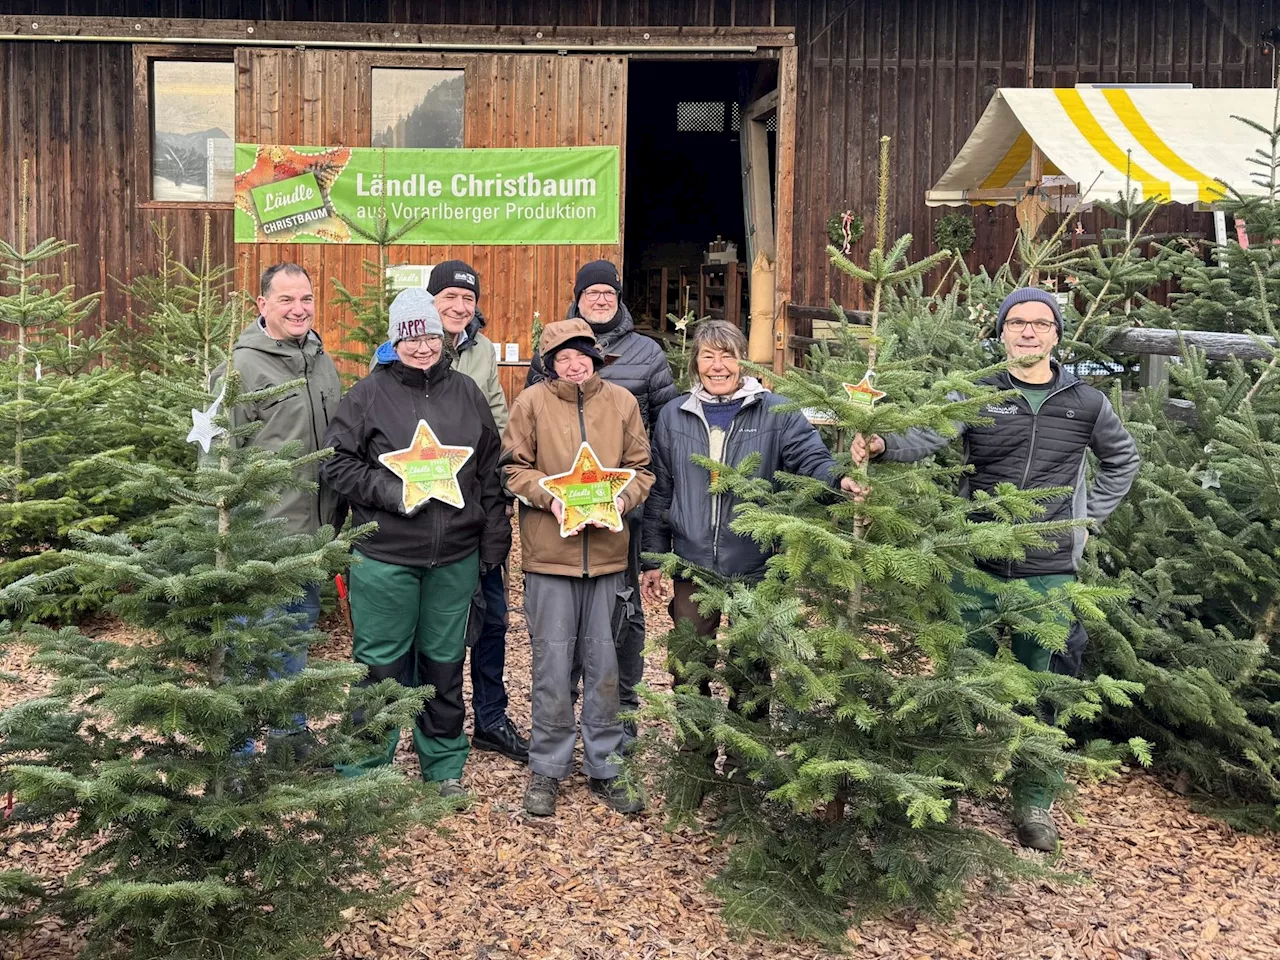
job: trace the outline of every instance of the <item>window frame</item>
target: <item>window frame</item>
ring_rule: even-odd
[[[142,147],[135,150],[134,184],[135,188],[135,207],[139,209],[170,210],[234,210],[234,198],[226,201],[211,201],[155,200],[153,194],[153,168],[152,62],[160,60],[209,61],[237,64],[235,49],[230,47],[206,47],[175,44],[138,44],[133,47],[134,88],[133,95],[133,122],[136,142],[141,142]],[[238,108],[238,90],[233,89],[232,94]],[[237,109],[233,124],[238,128],[239,118]],[[232,136],[236,142],[237,131],[233,129]],[[238,77],[238,70],[232,75]]]
[[[475,59],[475,54],[402,53],[387,51],[366,51],[361,54],[360,73],[364,78],[368,92],[367,105],[367,124],[362,124],[361,146],[372,147],[373,87],[373,70],[386,68],[399,69],[450,70],[463,72],[464,98],[462,138],[463,149],[467,144],[471,118],[466,106],[469,66]]]

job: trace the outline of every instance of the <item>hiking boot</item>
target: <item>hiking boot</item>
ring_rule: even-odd
[[[621,748],[621,754],[628,755],[634,753],[638,746],[638,727],[635,720],[622,720],[623,738]]]
[[[1049,809],[1032,807],[1015,812],[1013,819],[1017,840],[1022,846],[1045,852],[1055,852],[1059,844],[1060,838]]]
[[[618,777],[603,779],[589,777],[589,788],[591,793],[616,812],[628,814],[639,813],[645,809],[645,804],[638,792],[632,793]]]
[[[526,812],[534,816],[554,816],[558,796],[559,780],[555,778],[541,775],[533,774],[524,795],[523,805]]]
[[[448,778],[438,782],[439,794],[442,799],[460,799],[469,797],[468,791],[462,785],[460,779],[456,778]]]
[[[528,763],[530,741],[521,736],[510,719],[505,717],[497,727],[486,729],[476,728],[471,739],[472,746],[478,750],[495,752],[520,763]]]

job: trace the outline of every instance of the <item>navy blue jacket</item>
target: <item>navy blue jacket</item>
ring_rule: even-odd
[[[658,418],[651,441],[651,468],[656,478],[645,505],[644,550],[651,553],[673,552],[685,560],[726,577],[760,578],[768,557],[752,539],[729,530],[737,500],[730,494],[710,496],[710,472],[692,461],[692,455],[710,456],[710,432],[699,398],[690,392],[665,406]],[[808,476],[837,485],[841,475],[833,458],[814,427],[798,412],[779,414],[774,410],[787,401],[767,391],[752,378],[746,378],[747,397],[730,426],[720,461],[735,467],[754,452],[763,455],[757,476],[771,478],[779,471]],[[643,566],[652,569],[657,564],[645,562]]]

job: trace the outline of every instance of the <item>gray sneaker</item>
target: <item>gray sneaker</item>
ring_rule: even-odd
[[[459,799],[466,798],[470,795],[462,785],[460,779],[454,778],[439,781],[439,794],[442,799]]]
[[[1013,819],[1018,842],[1025,847],[1046,852],[1055,852],[1061,839],[1048,808],[1032,808],[1015,811]]]
[[[559,782],[556,778],[541,775],[533,774],[525,793],[523,802],[525,811],[529,814],[535,816],[549,816],[554,815],[558,796]]]

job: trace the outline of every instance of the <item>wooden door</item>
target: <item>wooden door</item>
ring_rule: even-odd
[[[547,56],[522,54],[477,54],[463,58],[418,54],[397,56],[397,66],[465,68],[465,147],[625,145],[626,59],[622,57]],[[371,141],[371,71],[376,54],[345,50],[242,49],[238,51],[237,138],[240,142],[368,146]],[[503,367],[504,385],[511,397],[522,387],[530,352],[533,315],[538,312],[544,324],[562,316],[571,301],[573,277],[579,264],[602,256],[622,265],[620,243],[605,245],[511,246],[466,245],[462,246],[402,245],[390,250],[393,263],[436,263],[448,259],[464,259],[478,269],[482,288],[481,308],[488,319],[487,333],[496,343],[519,343],[521,364]],[[367,281],[364,262],[376,258],[376,248],[363,245],[237,244],[241,284],[252,291],[262,267],[281,260],[299,261],[311,274],[317,297],[317,327],[331,350],[344,346],[348,316],[332,304],[335,279],[352,290]]]

